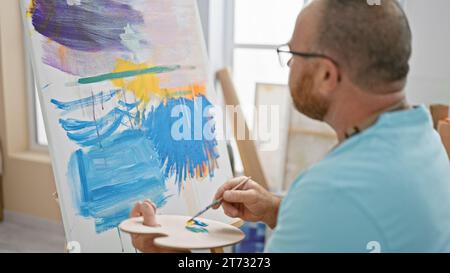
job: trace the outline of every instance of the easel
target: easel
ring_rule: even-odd
[[[230,117],[233,121],[233,134],[236,141],[243,166],[245,175],[251,177],[256,182],[266,189],[268,189],[268,185],[257,151],[255,141],[246,138],[250,138],[250,131],[241,108],[236,108],[236,114]],[[224,97],[224,101],[227,106],[232,106],[234,107],[240,105],[240,104],[235,87],[232,81],[230,73],[228,69],[222,69],[217,72],[216,76],[221,85]],[[243,140],[238,138],[238,120],[244,120],[244,135],[246,139]]]
[[[440,135],[443,143],[448,155],[450,161],[450,127],[449,110],[449,106],[440,104],[430,105],[430,110],[432,117],[433,121],[433,125]]]
[[[438,125],[438,131],[440,135],[445,148],[446,148],[446,150],[450,161],[450,119],[445,119],[447,120],[441,120]]]
[[[433,127],[436,129],[438,129],[439,122],[449,117],[449,106],[441,104],[432,104],[434,105],[430,105],[430,110],[432,117],[433,123]]]

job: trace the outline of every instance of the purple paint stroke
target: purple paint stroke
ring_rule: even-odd
[[[123,34],[127,25],[139,25],[144,23],[143,17],[139,11],[135,10],[129,5],[116,0],[101,0],[81,1],[81,5],[68,5],[66,1],[58,0],[33,0],[32,19],[32,23],[36,31],[54,41],[69,48],[81,51],[94,52],[107,50],[108,51],[128,51],[122,43],[120,35]]]
[[[61,45],[55,42],[42,43],[43,54],[42,59],[43,63],[64,72],[75,76],[86,77],[94,75],[108,73],[116,66],[117,60],[117,54],[111,51],[91,52],[69,49],[65,50],[63,57],[60,52]],[[133,54],[124,52],[120,55],[125,59],[130,59]]]

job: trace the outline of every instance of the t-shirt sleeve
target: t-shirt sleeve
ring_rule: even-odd
[[[383,251],[383,247],[387,247],[381,231],[363,206],[352,200],[351,196],[342,189],[336,189],[325,183],[308,181],[300,186],[292,187],[288,194],[283,201],[280,208],[277,226],[273,232],[266,249],[267,252],[361,252],[367,253]]]

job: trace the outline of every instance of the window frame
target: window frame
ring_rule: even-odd
[[[279,45],[271,44],[264,44],[242,43],[235,43],[235,37],[234,33],[235,23],[235,0],[225,0],[225,24],[225,50],[224,54],[225,62],[233,71],[234,59],[234,49],[242,49],[265,50],[276,50]],[[407,1],[405,0],[397,0],[405,11]],[[308,4],[310,0],[303,0],[303,8]]]
[[[235,26],[235,0],[227,0],[225,4],[225,55],[225,60],[228,66],[233,70],[234,60],[234,51],[237,49],[263,50],[275,50],[281,45],[277,44],[267,44],[245,43],[236,43],[234,30]],[[308,4],[309,0],[303,0],[303,7]]]

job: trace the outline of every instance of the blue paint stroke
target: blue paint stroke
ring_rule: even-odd
[[[60,119],[60,125],[67,133],[68,138],[82,146],[90,146],[100,144],[100,147],[103,143],[102,142],[116,132],[122,123],[123,119],[126,117],[134,118],[129,112],[114,108],[113,110],[103,117],[97,120],[89,121],[83,121],[75,119]]]
[[[188,178],[203,177],[207,175],[213,178],[215,168],[216,160],[219,156],[216,150],[218,144],[215,138],[205,135],[203,129],[213,118],[202,113],[213,106],[204,96],[200,96],[192,100],[183,98],[175,99],[169,99],[166,103],[162,103],[155,109],[150,112],[143,124],[143,129],[146,133],[148,138],[153,142],[158,153],[161,159],[161,167],[166,177],[175,176],[175,181],[180,191],[182,183]],[[188,128],[182,128],[189,131],[191,140],[177,140],[172,137],[172,125],[180,120],[180,117],[172,117],[172,110],[179,106],[183,106],[187,114],[180,116],[188,124]],[[197,117],[201,117],[196,121],[200,127],[195,126],[194,121]],[[202,168],[205,164],[207,167],[207,174]],[[195,139],[200,134],[200,140]]]
[[[117,90],[112,90],[108,92],[101,92],[93,96],[91,96],[78,100],[71,101],[67,102],[63,102],[53,99],[52,98],[51,103],[55,105],[58,109],[65,110],[66,112],[70,112],[76,110],[87,107],[92,107],[92,105],[95,105],[102,104],[109,101],[115,97],[121,90],[119,89]]]
[[[133,103],[127,103],[122,101],[118,101],[118,104],[126,109],[126,111],[129,111],[133,109],[138,107],[141,103],[141,101],[140,101]]]
[[[204,228],[200,227],[198,227],[186,226],[185,228],[190,231],[194,233],[208,233],[208,230]]]
[[[49,83],[47,84],[42,87],[42,91],[45,91],[50,85],[51,87],[51,83]]]
[[[141,13],[123,1],[113,0],[99,0],[81,1],[79,5],[69,5],[65,0],[32,0],[33,4],[30,12],[32,16],[32,23],[36,31],[53,41],[72,49],[88,52],[96,52],[104,50],[111,51],[128,51],[127,47],[123,45],[121,36],[125,33],[126,28],[130,26],[143,24],[144,20]]]
[[[140,130],[127,130],[104,141],[102,148],[93,147],[87,152],[79,150],[74,153],[69,161],[68,176],[74,197],[76,207],[81,216],[95,218],[96,233],[100,233],[109,229],[117,227],[120,222],[126,219],[135,202],[145,199],[150,199],[159,207],[163,206],[170,196],[165,195],[167,191],[164,178],[160,168],[160,159],[151,141]]]

